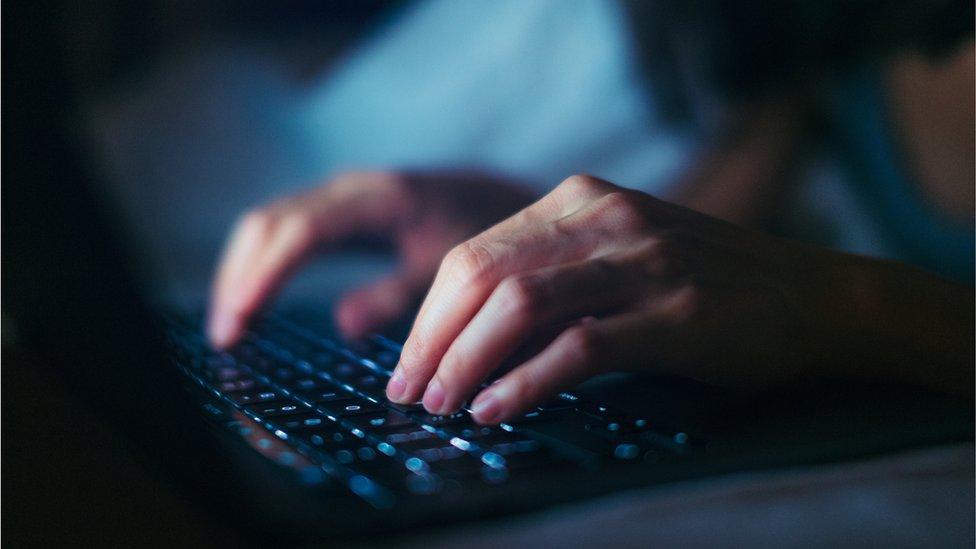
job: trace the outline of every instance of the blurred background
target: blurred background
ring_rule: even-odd
[[[901,259],[954,278],[972,280],[973,80],[972,2],[785,2],[557,0],[447,0],[243,2],[216,0],[128,2],[64,2],[53,16],[64,30],[63,55],[81,93],[77,130],[109,176],[110,190],[147,254],[159,289],[167,299],[199,304],[229,227],[244,210],[319,183],[349,169],[479,168],[501,173],[542,195],[572,173],[584,172],[668,198],[733,221],[851,251]],[[324,273],[335,279],[335,264],[309,269],[289,289],[290,296],[314,295]],[[363,277],[361,262],[348,276]]]

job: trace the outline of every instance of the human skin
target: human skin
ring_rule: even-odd
[[[614,370],[644,370],[678,374],[721,384],[760,386],[788,379],[839,375],[903,380],[970,395],[973,388],[973,288],[951,283],[903,265],[834,252],[764,235],[589,176],[573,176],[534,204],[455,248],[446,256],[417,317],[387,389],[388,399],[403,403],[421,400],[430,413],[450,414],[474,396],[471,408],[476,421],[492,424],[515,417],[550,396],[595,375]],[[487,388],[479,388],[530,336],[568,325],[544,350],[505,373]]]
[[[218,349],[232,346],[241,336],[249,320],[270,300],[287,277],[312,255],[325,253],[358,238],[385,239],[396,251],[400,262],[394,274],[351,291],[341,298],[335,312],[338,329],[348,338],[358,338],[406,315],[427,289],[443,256],[452,246],[528,204],[534,197],[522,186],[485,173],[463,172],[400,172],[373,171],[343,173],[306,192],[253,209],[240,217],[223,252],[212,287],[208,326],[209,339]]]

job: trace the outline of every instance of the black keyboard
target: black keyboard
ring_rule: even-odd
[[[372,336],[364,347],[353,349],[316,331],[280,317],[267,317],[256,323],[231,352],[214,352],[203,337],[199,320],[171,319],[170,331],[176,366],[215,399],[203,409],[246,438],[262,453],[293,469],[309,484],[336,482],[376,507],[388,508],[404,497],[435,495],[446,488],[479,489],[558,469],[596,470],[615,463],[653,463],[688,452],[692,446],[687,434],[663,427],[646,418],[630,417],[607,406],[566,391],[516,420],[496,426],[482,426],[474,422],[466,409],[449,416],[430,415],[419,405],[399,405],[384,399],[385,385],[399,357],[400,345],[381,336]]]

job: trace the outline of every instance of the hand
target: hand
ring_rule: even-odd
[[[471,409],[477,422],[494,423],[515,417],[549,396],[610,369],[642,369],[679,374],[720,383],[761,384],[823,372],[840,357],[851,358],[852,342],[905,350],[856,323],[868,315],[861,296],[883,293],[871,280],[900,280],[880,263],[765,236],[591,177],[573,176],[532,206],[453,249],[445,258],[415,322],[387,390],[389,399],[402,403],[422,401],[429,412],[443,414],[455,411],[525,342],[556,327],[566,327],[540,352],[506,373],[474,398]],[[847,279],[869,280],[862,293],[852,289]]]
[[[266,303],[291,272],[316,250],[333,247],[361,237],[386,239],[396,247],[401,262],[396,274],[345,295],[336,310],[338,328],[348,337],[358,337],[402,316],[428,286],[442,257],[450,247],[531,202],[528,191],[489,176],[470,173],[410,173],[370,172],[343,174],[321,187],[255,210],[243,216],[235,228],[221,260],[213,286],[208,331],[210,342],[221,349],[232,345],[239,339],[249,319]]]

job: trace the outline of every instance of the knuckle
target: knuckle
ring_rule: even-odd
[[[533,369],[529,368],[519,368],[511,372],[510,391],[509,389],[508,396],[511,406],[517,407],[534,401],[536,395],[543,386],[543,381]]]
[[[703,313],[707,299],[704,291],[701,286],[693,283],[688,283],[676,290],[673,296],[673,303],[671,310],[673,319],[677,322],[687,322],[698,317]]]
[[[688,273],[691,268],[692,262],[685,243],[671,235],[663,234],[658,234],[643,239],[635,249],[632,259],[644,268],[645,274],[655,278],[674,278],[681,277]]]
[[[443,387],[452,387],[458,382],[465,372],[469,370],[469,363],[465,354],[451,347],[444,355],[439,366],[436,375],[444,382]]]
[[[673,240],[668,237],[656,236],[647,239],[639,246],[639,254],[654,261],[663,262],[670,262],[676,259],[679,254],[679,245]]]
[[[308,241],[314,238],[315,234],[315,221],[312,215],[304,211],[293,211],[284,215],[280,221],[281,229],[301,241]]]
[[[275,216],[272,211],[266,208],[257,208],[249,211],[242,215],[238,223],[240,231],[260,236],[269,234],[274,226]]]
[[[346,171],[333,176],[331,180],[327,185],[328,186],[339,190],[344,189],[358,185],[363,180],[366,175],[364,172],[354,171]]]
[[[402,374],[409,380],[416,379],[421,376],[421,365],[426,355],[426,351],[423,345],[412,341],[410,345],[405,345],[402,351],[399,364]]]
[[[448,253],[443,262],[442,268],[457,280],[463,283],[477,283],[491,273],[495,261],[490,249],[479,241],[470,240],[455,247]]]
[[[589,327],[580,325],[570,328],[564,332],[561,338],[569,353],[573,354],[582,362],[586,363],[590,362],[599,356],[602,343],[598,333]]]
[[[558,188],[574,197],[583,197],[590,196],[602,190],[606,184],[596,178],[586,174],[575,174],[570,176],[561,182]]]
[[[600,216],[607,222],[623,230],[637,232],[647,228],[647,221],[643,207],[635,193],[619,191],[606,194],[601,200],[601,206],[598,210]]]
[[[498,290],[502,308],[509,314],[525,317],[530,317],[545,307],[545,291],[541,278],[536,275],[517,275],[505,279],[499,286]]]

